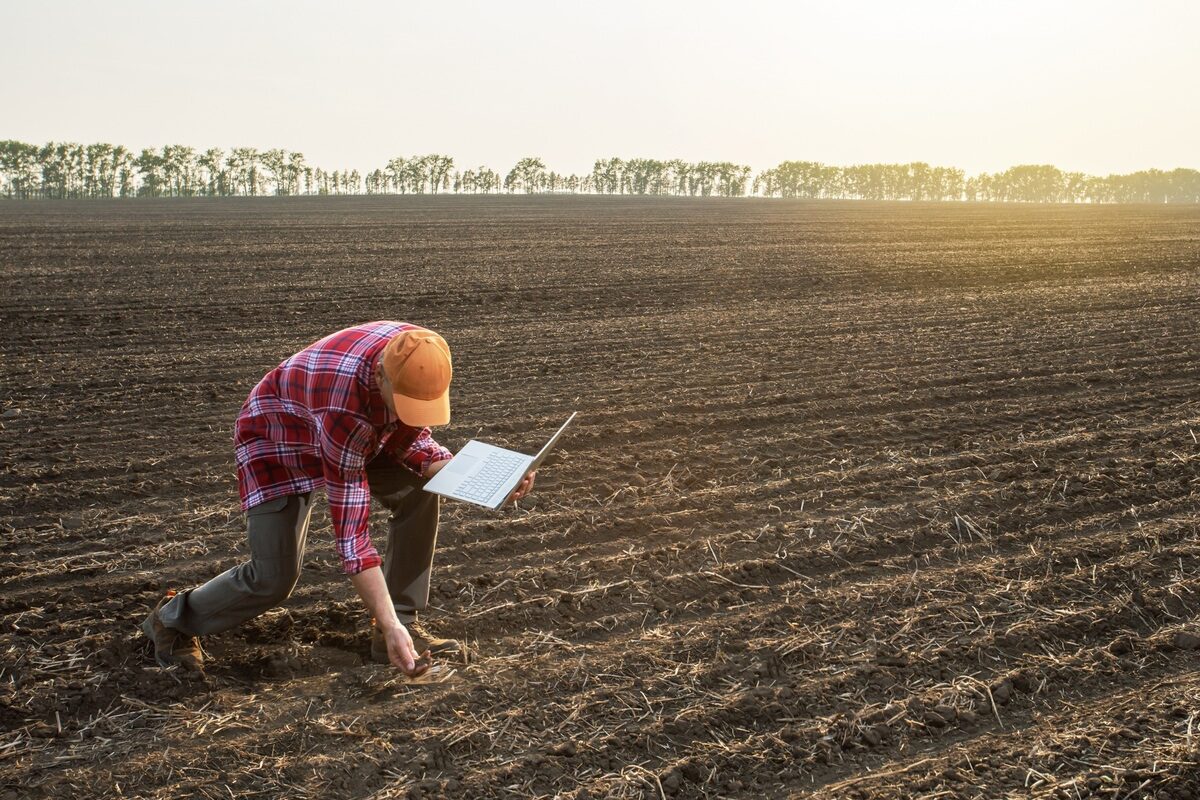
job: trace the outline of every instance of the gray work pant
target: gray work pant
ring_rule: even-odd
[[[202,585],[176,595],[161,611],[162,624],[190,635],[206,635],[226,631],[277,606],[289,597],[297,582],[302,565],[311,510],[311,492],[270,500],[247,510],[247,535],[251,556],[250,560],[225,572]],[[383,568],[386,583],[400,621],[409,625],[427,606],[440,503],[439,496],[420,490],[425,481],[409,470],[379,458],[368,465],[367,475],[372,497],[390,510],[389,533]]]

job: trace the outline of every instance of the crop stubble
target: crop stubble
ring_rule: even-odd
[[[1038,207],[542,198],[422,197],[0,205],[3,343],[0,606],[0,778],[10,792],[303,797],[421,796],[1196,797],[1200,691],[1192,623],[1200,598],[1200,409],[1196,397],[1200,212],[1193,208]],[[502,515],[445,505],[429,623],[472,644],[478,657],[443,684],[408,686],[387,668],[367,664],[367,623],[333,555],[327,514],[319,507],[299,588],[284,608],[209,642],[214,661],[207,682],[154,668],[134,626],[164,588],[191,585],[235,563],[244,553],[229,435],[240,402],[265,369],[324,333],[374,317],[408,319],[442,330],[456,351],[455,422],[437,436],[452,447],[474,435],[529,448],[573,409],[581,418],[529,500]]]

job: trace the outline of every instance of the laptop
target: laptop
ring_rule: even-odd
[[[498,509],[506,502],[525,476],[538,467],[576,416],[575,411],[534,457],[472,439],[442,468],[424,485],[424,490],[447,497],[469,502],[491,509]]]

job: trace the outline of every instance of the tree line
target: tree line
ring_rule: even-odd
[[[261,151],[248,147],[233,148],[227,152],[217,148],[200,151],[184,145],[167,145],[160,149],[146,148],[135,154],[124,146],[102,143],[87,145],[53,142],[40,146],[12,140],[0,141],[0,192],[6,197],[21,199],[56,199],[149,196],[244,196],[312,194],[359,194],[362,190],[362,178],[357,170],[325,170],[309,165],[302,153],[276,149]]]
[[[524,157],[503,174],[485,166],[458,169],[452,157],[439,154],[398,156],[364,175],[355,169],[324,170],[308,163],[303,153],[279,149],[261,150],[245,147],[199,150],[178,144],[133,152],[120,145],[51,142],[41,146],[7,139],[0,142],[0,196],[17,199],[46,199],[181,196],[230,196],[364,194],[433,194],[558,193],[739,197],[749,195],[790,198],[937,201],[1140,203],[1200,203],[1200,171],[1181,168],[1168,171],[1153,169],[1121,175],[1096,176],[1064,171],[1050,165],[1020,165],[1001,172],[968,176],[960,169],[923,163],[835,166],[809,161],[785,161],[752,177],[750,166],[728,162],[609,158],[596,160],[590,174],[563,174],[548,169],[542,158]]]
[[[958,200],[1002,202],[1080,203],[1200,203],[1200,171],[1182,168],[1169,171],[1153,169],[1121,175],[1093,176],[1078,172],[1065,172],[1051,165],[1019,165],[997,173],[984,173],[969,177],[957,168],[935,167],[923,162],[904,164],[875,164],[838,167],[812,162],[788,161],[757,175],[753,191],[766,196],[818,199],[830,198],[845,199],[934,201]]]

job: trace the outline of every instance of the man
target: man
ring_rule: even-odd
[[[327,336],[282,362],[256,385],[240,411],[234,437],[241,503],[246,513],[250,560],[193,589],[164,597],[141,625],[153,642],[158,663],[203,671],[203,653],[196,637],[226,631],[284,602],[296,584],[302,564],[314,490],[325,486],[340,562],[375,621],[371,657],[414,673],[421,652],[465,654],[457,641],[433,637],[417,624],[418,613],[426,609],[439,512],[439,497],[420,489],[452,456],[431,437],[430,427],[449,423],[450,350],[444,339],[434,332],[402,322],[379,321],[355,326]],[[386,559],[380,558],[367,533],[371,497],[391,511]],[[532,472],[512,495],[517,500],[533,488]]]

